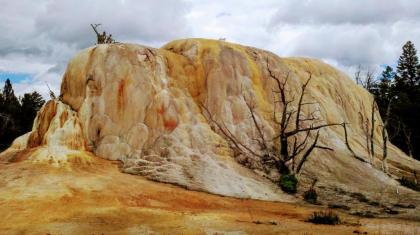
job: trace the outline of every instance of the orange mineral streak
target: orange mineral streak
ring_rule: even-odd
[[[171,131],[173,131],[177,126],[178,125],[178,121],[173,119],[168,119],[170,120],[165,120],[164,122],[164,126],[166,130]]]
[[[60,127],[63,127],[64,124],[67,120],[68,116],[68,112],[65,110],[60,116]]]
[[[161,116],[162,115],[165,113],[165,107],[163,103],[161,106],[160,104],[160,107],[158,108],[158,112]]]
[[[79,59],[85,61],[82,63],[76,63],[76,61],[70,61],[68,67],[73,69],[67,69],[63,77],[63,80],[61,84],[60,96],[61,100],[66,101],[65,103],[69,105],[74,110],[79,111],[83,101],[86,96],[86,89],[87,81],[91,76],[94,72],[93,64],[96,63],[95,57],[96,53],[98,47],[95,47],[87,49],[87,53],[78,53],[75,57],[79,58]]]
[[[53,100],[49,100],[45,105],[39,113],[37,117],[38,120],[37,125],[34,130],[30,135],[28,141],[28,147],[31,148],[36,147],[42,144],[44,136],[48,129],[51,121],[56,114],[56,104]]]
[[[118,86],[118,94],[117,92],[118,98],[117,96],[118,104],[118,110],[121,111],[124,109],[125,103],[125,89],[126,81],[125,79],[121,79]]]

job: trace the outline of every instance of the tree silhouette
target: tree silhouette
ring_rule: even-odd
[[[42,106],[45,102],[45,101],[42,97],[38,92],[34,91],[35,92],[23,94],[24,95],[21,100],[21,124],[23,129],[26,130],[30,130],[32,127],[33,121],[36,116],[37,112]]]
[[[37,92],[27,93],[19,100],[14,93],[11,81],[7,79],[0,95],[0,150],[8,147],[12,142],[15,138],[31,130],[33,121],[35,117],[37,112],[45,102],[41,95]]]
[[[398,61],[396,81],[396,86],[403,88],[408,86],[412,88],[419,83],[419,77],[420,67],[417,55],[417,52],[412,42],[408,41],[403,47],[403,51]]]

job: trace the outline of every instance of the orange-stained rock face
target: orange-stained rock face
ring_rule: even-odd
[[[280,108],[273,105],[273,95],[274,81],[268,76],[267,59],[271,68],[281,79],[289,72],[288,97],[296,97],[301,86],[311,73],[313,77],[308,87],[306,98],[308,102],[317,102],[312,106],[304,107],[303,112],[307,114],[315,109],[319,109],[318,116],[323,123],[348,123],[350,144],[356,153],[367,158],[362,120],[369,118],[373,100],[370,95],[341,72],[317,60],[302,58],[281,58],[269,52],[220,41],[197,39],[173,41],[159,50],[132,44],[103,44],[81,51],[70,61],[62,82],[60,101],[49,101],[39,113],[31,133],[14,142],[15,148],[30,148],[42,146],[59,146],[59,151],[49,153],[61,156],[89,151],[102,158],[122,161],[124,172],[143,175],[150,179],[182,185],[188,188],[230,196],[255,198],[269,200],[292,200],[284,195],[272,181],[280,177],[275,169],[263,171],[262,160],[246,156],[235,156],[226,138],[209,123],[201,106],[205,106],[216,120],[226,126],[237,138],[255,151],[259,151],[255,138],[258,136],[245,101],[250,99],[256,107],[256,117],[267,139],[274,137],[278,128],[272,119],[273,109]],[[316,150],[304,166],[303,179],[317,178],[330,187],[347,187],[353,191],[368,190],[379,192],[384,185],[395,186],[396,182],[380,171],[381,145],[381,118],[376,111],[375,142],[376,155],[373,162],[376,169],[353,158],[345,147],[342,127],[332,127],[321,131],[320,143],[334,148],[334,152]],[[406,156],[394,146],[389,146],[389,162],[398,160],[398,165],[390,164],[390,173],[396,175],[420,168],[419,163]]]
[[[56,109],[56,105],[57,103],[53,101],[48,101],[45,105],[42,110],[37,117],[38,120],[35,121],[35,126],[34,130],[30,135],[28,141],[28,147],[31,148],[36,147],[40,145],[46,143],[43,143],[43,138],[49,127],[51,121],[54,117],[55,116],[57,111]],[[60,120],[61,122],[61,117]]]
[[[82,128],[76,113],[73,111],[66,105],[58,101],[50,100],[41,108],[34,122],[33,130],[29,134],[27,142],[27,147],[30,148],[36,148],[34,147],[49,145],[57,147],[62,147],[74,150],[85,150],[85,140],[82,132]]]

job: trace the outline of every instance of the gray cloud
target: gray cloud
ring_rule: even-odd
[[[150,43],[163,42],[178,37],[182,36],[188,33],[187,23],[184,16],[188,11],[189,5],[182,1],[176,0],[167,0],[163,1],[147,0],[137,1],[133,0],[119,1],[104,1],[100,0],[86,1],[81,0],[79,1],[55,1],[48,4],[44,12],[36,19],[36,27],[37,31],[42,32],[52,39],[70,44],[74,44],[80,47],[85,47],[91,45],[95,42],[95,37],[90,25],[92,23],[102,23],[101,30],[107,30],[114,35],[116,40],[127,41],[138,41]]]
[[[229,41],[270,50],[281,56],[306,56],[320,58],[352,74],[352,69],[359,64],[376,68],[384,64],[394,64],[398,58],[403,44],[408,40],[412,40],[416,46],[420,47],[420,2],[411,0],[304,0],[300,1],[286,0],[267,0],[263,1],[243,0],[233,0],[221,2],[206,0],[79,0],[68,1],[60,0],[55,1],[45,0],[36,1],[28,0],[12,1],[0,0],[0,33],[0,71],[31,73],[34,77],[33,81],[16,84],[17,94],[36,88],[47,94],[46,82],[57,92],[65,68],[69,60],[78,50],[93,45],[96,39],[89,23],[102,23],[101,29],[111,33],[117,41],[138,43],[158,47],[173,39],[190,37],[225,38]]]
[[[347,25],[345,26],[331,26],[327,25],[314,29],[308,27],[295,38],[295,43],[293,47],[293,54],[303,56],[318,57],[326,59],[339,61],[341,65],[347,66],[351,66],[358,63],[363,64],[373,64],[377,62],[379,56],[388,56],[384,42],[380,34],[376,28],[366,26],[352,27]],[[392,56],[386,59],[392,60]]]
[[[21,1],[2,1],[0,11],[0,48],[0,71],[31,73],[35,77],[33,82],[16,84],[17,93],[20,94],[34,87],[40,88],[46,87],[45,82],[49,83],[56,92],[58,92],[62,74],[70,58],[79,50],[93,45],[97,39],[90,26],[91,23],[102,23],[101,29],[113,34],[115,39],[119,41],[140,43],[154,46],[158,46],[174,38],[190,36],[190,28],[185,17],[192,4],[182,0],[99,0],[51,1],[45,0],[39,1],[23,0]],[[42,89],[47,94],[46,89]]]
[[[349,1],[335,0],[315,0],[287,1],[279,1],[279,6],[277,11],[272,20],[271,24],[275,25],[279,23],[300,24],[304,23],[317,24],[363,24],[390,23],[402,20],[420,19],[420,2],[409,0],[353,0]]]
[[[384,64],[395,64],[401,51],[402,44],[411,39],[416,45],[420,45],[420,1],[400,0],[395,1],[387,0],[354,0],[350,1],[330,0],[287,1],[283,0],[277,4],[276,9],[267,26],[267,32],[275,32],[279,38],[284,34],[293,35],[293,41],[289,43],[289,47],[285,50],[287,55],[296,55],[317,57],[328,61],[347,71],[359,64],[369,67],[378,67]]]

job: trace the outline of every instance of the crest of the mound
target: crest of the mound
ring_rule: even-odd
[[[264,135],[271,137],[275,135],[278,127],[272,120],[274,80],[269,79],[266,63],[268,59],[273,71],[280,75],[289,73],[288,95],[293,96],[311,73],[313,77],[307,91],[306,98],[314,103],[318,118],[324,123],[348,123],[349,141],[356,155],[365,156],[364,120],[371,115],[372,97],[338,70],[317,60],[301,58],[281,58],[271,53],[257,49],[219,41],[199,39],[173,41],[159,49],[130,44],[105,44],[86,49],[77,54],[70,62],[63,78],[59,100],[48,102],[39,113],[31,133],[19,138],[7,152],[26,149],[29,159],[39,162],[54,162],[58,165],[69,160],[70,156],[82,158],[90,153],[106,159],[123,161],[124,172],[142,175],[150,179],[178,184],[194,190],[200,190],[229,196],[246,197],[270,200],[291,200],[273,183],[279,176],[276,170],[267,171],[260,159],[235,154],[228,139],[214,127],[205,113],[203,107],[241,142],[256,149],[255,138],[257,134],[246,103],[247,98],[254,101],[257,121],[263,126]],[[371,165],[355,159],[346,147],[342,126],[338,126],[322,129],[320,143],[332,147],[334,151],[315,150],[305,165],[301,177],[309,179],[316,176],[322,184],[346,187],[354,191],[365,190],[379,191],[385,185],[395,185],[395,181],[380,171],[381,159],[381,116],[376,112],[377,124],[374,130],[374,146],[376,154]],[[389,149],[389,173],[397,177],[415,168],[420,168],[419,164],[391,145]],[[310,112],[309,108],[304,108],[303,112]]]

